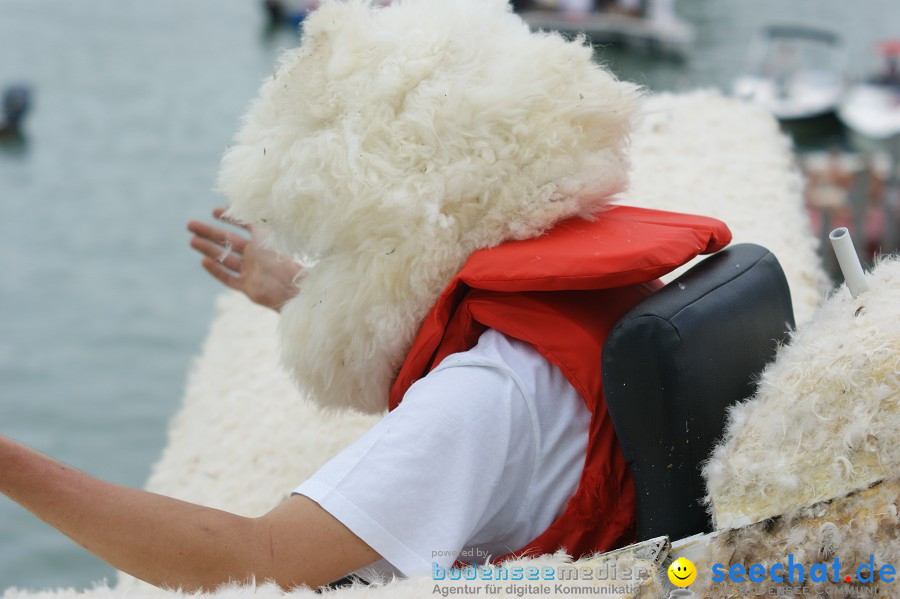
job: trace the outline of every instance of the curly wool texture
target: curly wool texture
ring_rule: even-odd
[[[317,260],[302,283],[303,292],[285,306],[281,321],[283,360],[301,386],[323,405],[377,412],[387,408],[387,391],[421,322],[443,288],[472,252],[507,240],[535,237],[566,216],[593,214],[627,183],[624,147],[638,96],[637,87],[619,81],[592,61],[592,49],[581,41],[567,41],[557,34],[532,33],[504,0],[405,0],[380,8],[359,0],[324,2],[304,25],[302,46],[284,55],[277,71],[264,85],[232,147],[223,159],[219,186],[231,201],[230,215],[242,221],[268,223],[282,250]]]
[[[739,599],[774,597],[772,588],[781,589],[780,596],[850,599],[865,597],[897,597],[896,582],[887,583],[875,577],[874,582],[862,583],[857,579],[858,566],[869,563],[870,555],[876,572],[884,565],[896,565],[900,560],[900,518],[897,513],[900,500],[900,480],[894,478],[869,488],[826,502],[794,509],[776,518],[735,530],[724,531],[704,538],[704,546],[690,557],[699,571],[697,579],[690,587],[696,596]],[[768,579],[759,584],[737,583],[712,583],[711,578],[713,564],[762,564],[767,572],[773,564],[787,564],[789,555],[793,556],[794,563],[805,564],[804,580],[791,583],[776,584]],[[827,580],[822,580],[822,570],[814,577],[813,564],[827,564]],[[833,565],[836,558],[840,564],[840,580],[835,583]]]
[[[717,528],[729,528],[764,519],[803,506],[863,488],[880,479],[893,475],[900,466],[900,302],[900,257],[881,262],[866,278],[871,288],[854,300],[843,285],[814,316],[812,321],[793,335],[788,345],[781,348],[775,361],[762,374],[756,397],[731,409],[724,440],[716,449],[703,471],[708,483],[708,496]]]

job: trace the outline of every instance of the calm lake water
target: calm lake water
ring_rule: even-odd
[[[278,48],[297,43],[289,30],[267,36],[257,1],[171,0],[0,0],[0,86],[23,81],[34,87],[35,101],[24,143],[0,147],[0,432],[108,480],[140,487],[165,443],[166,424],[178,407],[187,371],[205,336],[217,287],[205,277],[187,243],[186,220],[207,214],[221,200],[212,192],[219,158],[262,78],[271,72]],[[697,27],[697,45],[684,63],[654,60],[616,50],[601,51],[601,57],[623,76],[661,91],[726,85],[743,66],[747,42],[761,26],[782,21],[833,28],[844,35],[851,64],[867,64],[874,40],[900,35],[900,4],[895,0],[871,0],[855,3],[833,0],[681,0],[677,10]],[[81,588],[113,575],[113,571],[11,503],[0,498],[0,590],[9,586],[34,589],[63,586]]]

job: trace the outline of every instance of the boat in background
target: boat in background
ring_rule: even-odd
[[[867,154],[883,152],[890,156],[890,167],[886,182],[887,190],[884,204],[886,225],[884,234],[886,247],[897,247],[900,239],[900,40],[890,40],[878,44],[877,49],[884,62],[881,72],[867,80],[853,86],[841,104],[837,114],[850,132],[851,142],[856,148]]]
[[[801,121],[822,118],[833,118],[845,90],[842,44],[839,37],[832,32],[804,26],[779,25],[766,27],[750,46],[748,73],[737,78],[733,84],[733,95],[766,109],[782,122]]]
[[[675,14],[673,0],[616,0],[611,10],[594,11],[592,0],[513,0],[514,8],[532,29],[555,30],[570,34],[585,34],[593,43],[616,43],[639,48],[670,57],[685,58],[695,38],[693,27]],[[286,25],[297,28],[307,16],[319,6],[319,0],[264,0],[262,4],[269,19],[269,27]],[[389,4],[390,0],[379,0],[382,5]]]
[[[853,135],[855,145],[867,150],[876,149],[894,150],[895,154],[900,143],[900,39],[881,42],[876,48],[884,63],[881,72],[869,79],[852,86],[839,107],[838,116]]]
[[[270,26],[287,25],[295,28],[299,26],[310,12],[316,9],[319,3],[318,0],[264,0],[263,6],[268,17]]]
[[[266,13],[269,18],[269,26],[273,27],[281,25],[287,25],[293,28],[299,27],[306,17],[319,6],[321,0],[263,0],[263,6]],[[390,0],[380,0],[382,5],[390,4]]]
[[[608,9],[594,10],[591,0],[571,0],[559,2],[548,0],[539,0],[532,2],[513,2],[516,10],[533,30],[554,30],[573,35],[584,34],[591,42],[599,44],[610,43],[646,51],[668,57],[682,59],[686,57],[694,43],[695,33],[691,24],[678,17],[674,9],[674,0],[618,0]]]

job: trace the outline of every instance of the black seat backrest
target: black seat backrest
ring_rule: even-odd
[[[712,529],[702,499],[706,490],[699,468],[723,433],[727,407],[754,394],[755,379],[794,325],[791,300],[787,281],[774,255],[760,246],[741,243],[710,257],[638,304],[617,323],[606,342],[602,358],[603,386],[607,405],[627,462],[633,472],[637,495],[637,540],[667,535],[674,540]]]

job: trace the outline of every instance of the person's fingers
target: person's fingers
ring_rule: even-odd
[[[201,264],[208,273],[223,284],[228,287],[239,291],[243,291],[240,278],[232,274],[228,271],[219,263],[209,258],[203,258]]]
[[[213,243],[226,247],[230,246],[233,251],[240,254],[243,254],[247,244],[247,239],[240,235],[219,228],[200,221],[190,221],[188,224],[188,230],[196,236],[207,240]]]
[[[222,246],[208,241],[202,238],[194,236],[190,242],[191,247],[202,254],[206,257],[223,265],[236,273],[240,273],[241,269],[241,256],[231,252],[227,246]]]
[[[213,226],[201,221],[190,221],[188,224],[188,230],[197,235],[218,244],[224,245],[230,241],[234,246],[234,240],[230,237],[240,237],[237,235],[229,232],[223,229]]]
[[[216,219],[234,226],[241,228],[245,230],[250,231],[250,226],[245,223],[239,222],[226,216],[225,213],[228,207],[218,207],[213,210],[213,215]]]
[[[193,237],[190,243],[191,247],[206,257],[225,266],[236,273],[240,273],[242,267],[241,256],[231,252],[227,246],[221,246],[198,237]]]

